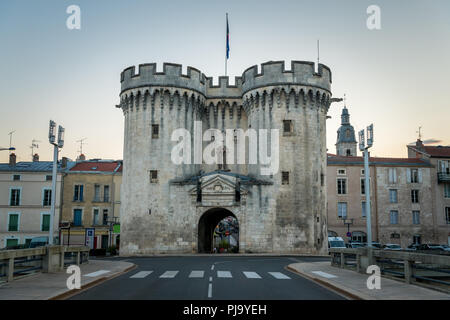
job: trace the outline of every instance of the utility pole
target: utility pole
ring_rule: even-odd
[[[368,150],[373,144],[373,124],[367,127],[367,146],[366,143],[364,130],[359,131],[359,147],[360,151],[364,153],[364,168],[365,182],[366,204],[366,218],[367,236],[368,248],[372,247],[371,217],[370,192],[370,182],[369,159],[369,154]]]

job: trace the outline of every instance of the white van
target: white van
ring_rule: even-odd
[[[340,237],[328,237],[328,248],[346,248],[346,245],[344,240]]]

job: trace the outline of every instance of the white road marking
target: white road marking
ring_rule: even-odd
[[[203,278],[204,274],[204,271],[192,271],[189,276],[189,278]]]
[[[141,271],[137,273],[130,277],[131,278],[144,278],[146,277],[154,271]]]
[[[209,278],[210,283],[211,282],[213,281],[213,280],[211,276]]]
[[[245,271],[247,272],[243,272],[246,277],[250,279],[261,279],[261,277],[255,272],[251,272]]]
[[[94,272],[84,275],[86,277],[94,277],[104,274],[111,272],[108,270],[100,270],[95,272]]]
[[[337,276],[324,272],[320,271],[312,271],[312,273],[316,274],[322,277],[330,279],[333,278],[337,278]]]
[[[212,283],[209,283],[208,290],[208,298],[212,298]]]
[[[211,270],[214,270],[214,267],[216,266],[212,265]]]
[[[217,277],[220,278],[232,278],[231,272],[229,271],[217,271]]]
[[[278,272],[267,272],[275,278],[278,279],[291,279],[290,277],[285,275],[285,274]]]
[[[161,275],[160,278],[173,278],[177,275],[179,271],[167,271]]]

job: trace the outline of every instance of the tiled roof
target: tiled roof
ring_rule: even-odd
[[[431,166],[430,162],[417,158],[398,158],[376,157],[369,157],[369,164],[382,165],[387,165],[408,166]],[[328,154],[327,161],[328,164],[347,164],[364,165],[364,157],[346,156],[336,156]]]
[[[122,166],[121,167],[121,162],[117,161],[107,161],[98,160],[94,161],[84,161],[76,163],[77,164],[68,171],[71,172],[108,172],[113,173],[119,171]]]
[[[53,165],[53,161],[37,161],[35,162],[19,162],[14,166],[10,166],[9,163],[0,163],[0,172],[52,172]],[[65,170],[69,169],[76,163],[69,161]],[[58,172],[64,171],[61,169],[61,160],[58,163]]]
[[[450,146],[424,146],[425,152],[431,156],[432,157],[443,157],[450,158]]]

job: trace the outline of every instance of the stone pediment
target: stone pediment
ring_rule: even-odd
[[[222,175],[221,174],[211,175],[212,176],[203,177],[201,181],[201,186],[202,194],[205,195],[209,194],[211,195],[216,194],[221,195],[230,194],[235,195],[235,188],[236,178]],[[190,190],[190,193],[196,195],[197,193],[197,187],[195,187]],[[241,187],[240,188],[241,194],[247,194],[247,191]]]
[[[219,174],[215,174],[210,176],[205,176],[201,178],[201,182],[202,200],[201,205],[221,205],[225,206],[236,205],[235,200],[235,190],[236,178]],[[195,187],[190,190],[190,194],[194,202],[197,198],[197,187]],[[247,190],[243,189],[241,185],[240,189],[241,197],[241,202],[245,202],[245,199],[247,194]]]

